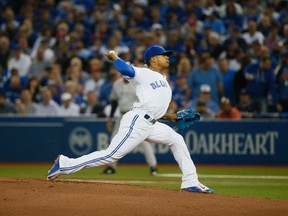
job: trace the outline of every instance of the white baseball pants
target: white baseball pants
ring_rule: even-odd
[[[157,122],[153,124],[144,118],[145,113],[140,110],[133,110],[126,113],[121,120],[118,133],[114,136],[109,147],[105,150],[93,152],[75,159],[60,155],[60,174],[68,174],[76,172],[84,168],[108,165],[120,159],[130,152],[142,142],[142,141],[147,140],[148,142],[161,144],[169,146],[183,174],[181,188],[185,188],[198,185],[198,177],[196,172],[196,168],[190,156],[189,152],[182,136],[176,132],[170,127],[163,123]]]

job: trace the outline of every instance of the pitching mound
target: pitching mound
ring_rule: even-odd
[[[182,215],[195,215],[199,216],[206,215],[220,216],[227,215],[261,215],[265,216],[269,215],[288,216],[288,202],[265,199],[229,196],[191,193],[183,191],[137,186],[131,186],[116,184],[77,182],[52,181],[33,179],[20,179],[2,178],[0,181],[0,215],[19,215],[23,216],[28,215],[39,215],[43,216],[60,215],[78,216],[83,215],[87,216],[92,215],[123,215],[127,216],[132,215]]]

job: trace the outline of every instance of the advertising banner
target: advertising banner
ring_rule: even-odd
[[[284,121],[260,120],[256,121],[217,121],[201,122],[183,131],[177,130],[184,138],[187,144],[188,149],[194,162],[198,164],[240,164],[267,165],[288,165],[288,144],[286,136],[288,129],[288,122]],[[75,118],[55,118],[53,122],[50,118],[38,118],[37,120],[28,118],[18,119],[20,121],[0,119],[0,162],[51,162],[59,154],[63,154],[73,158],[98,150],[102,150],[107,148],[110,142],[110,135],[106,129],[106,122],[102,120]],[[157,144],[152,144],[155,151],[158,163],[176,163],[169,147]],[[119,161],[126,163],[146,163],[140,146]],[[176,125],[172,123],[168,123],[173,129]]]

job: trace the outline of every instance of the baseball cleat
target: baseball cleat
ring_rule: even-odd
[[[116,173],[116,169],[114,167],[110,166],[109,166],[103,170],[102,173],[103,174],[115,174]]]
[[[199,184],[198,186],[193,186],[186,188],[181,189],[189,192],[205,193],[211,193],[209,194],[213,193],[213,190],[200,183]]]
[[[58,156],[55,161],[51,169],[48,171],[47,180],[53,180],[57,178],[60,174],[60,169],[59,160],[60,156]]]
[[[157,167],[152,166],[151,168],[150,166],[150,174],[154,176],[158,175],[157,174]]]

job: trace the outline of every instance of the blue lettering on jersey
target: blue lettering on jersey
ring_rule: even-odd
[[[154,91],[156,88],[164,87],[167,87],[167,83],[165,81],[161,80],[157,81],[156,81],[152,83],[150,83],[150,85]]]

